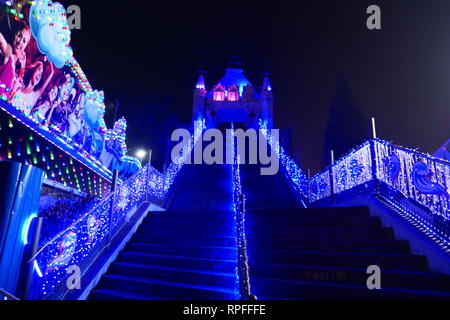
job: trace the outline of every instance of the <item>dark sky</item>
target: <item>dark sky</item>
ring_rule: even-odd
[[[82,30],[72,32],[72,44],[75,54],[93,86],[106,92],[106,96],[111,99],[118,98],[122,104],[119,114],[125,116],[151,110],[161,104],[182,122],[190,121],[192,105],[192,91],[199,65],[206,69],[209,87],[220,78],[234,46],[244,63],[247,75],[254,86],[260,86],[264,60],[269,60],[275,97],[276,127],[293,129],[293,142],[295,150],[300,150],[302,167],[317,171],[323,167],[323,132],[328,119],[328,111],[337,78],[341,72],[346,79],[354,98],[369,122],[371,116],[376,116],[379,136],[405,146],[416,147],[431,154],[450,136],[450,0],[415,1],[411,0],[370,1],[360,0],[265,2],[231,1],[130,1],[72,0],[61,1],[64,5],[77,4],[82,8]],[[366,27],[366,7],[376,3],[382,8],[382,31],[369,31]],[[129,117],[129,127],[142,126],[146,119]],[[138,143],[128,138],[128,146]]]

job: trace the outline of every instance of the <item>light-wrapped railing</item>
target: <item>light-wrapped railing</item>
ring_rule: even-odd
[[[62,299],[73,287],[66,282],[75,271],[80,272],[81,280],[96,260],[103,252],[132,217],[135,212],[146,199],[150,186],[150,182],[147,178],[152,167],[146,166],[128,180],[120,185],[115,192],[111,193],[100,202],[81,216],[68,227],[60,232],[40,248],[36,255],[31,260],[34,266],[34,270],[30,295],[30,299]]]
[[[239,298],[242,300],[252,300],[250,281],[248,261],[245,225],[245,216],[246,212],[245,203],[245,196],[242,189],[240,174],[240,160],[238,155],[233,158],[235,159],[232,170],[233,170],[233,198],[236,226],[237,244],[238,250],[237,283],[239,294]]]
[[[328,198],[333,194],[331,182],[331,170],[327,170],[313,177],[309,182],[309,202],[315,202],[324,198]]]
[[[0,289],[0,300],[13,300],[17,301],[20,300],[20,299],[11,294],[7,292],[2,289]]]
[[[420,225],[420,229],[435,238],[436,242],[444,246],[450,245],[450,163],[413,150],[397,146],[380,139],[376,139],[367,142],[343,158],[334,165],[310,179],[309,184],[309,199],[312,204],[343,193],[371,182],[375,182],[373,191],[388,204],[397,210],[401,210],[404,215],[415,225]],[[420,210],[413,210],[411,204],[419,205]]]
[[[372,150],[370,142],[367,142],[352,152],[324,171],[311,178],[309,182],[309,199],[310,203],[313,203],[331,196],[336,195],[353,188],[364,184],[374,179],[372,160]]]
[[[378,179],[401,193],[406,197],[415,201],[423,206],[428,208],[432,213],[448,220],[450,219],[449,203],[450,187],[450,163],[436,158],[390,144],[384,141],[378,140],[375,143],[375,161]]]
[[[202,136],[203,131],[206,129],[205,125],[205,121],[201,122],[195,122],[192,130],[193,134],[192,134],[190,139],[188,148],[182,149],[180,153],[176,159],[171,159],[173,160],[167,169],[164,176],[163,193],[165,196],[169,190],[171,186],[175,181],[180,171],[191,156],[193,149],[194,151],[195,146],[199,140]]]
[[[295,162],[286,152],[282,146],[280,146],[278,139],[273,139],[271,132],[267,127],[261,119],[259,122],[259,127],[263,135],[267,141],[271,148],[271,152],[275,152],[278,156],[281,166],[283,172],[291,185],[300,196],[302,202],[305,208],[309,198],[309,189],[308,178],[298,165]]]
[[[108,195],[101,201],[85,213],[81,213],[79,218],[68,227],[61,231],[42,246],[29,262],[33,263],[34,269],[31,286],[30,299],[63,299],[72,288],[73,283],[67,283],[75,272],[79,271],[82,278],[106,249],[134,216],[140,206],[145,202],[149,202],[162,206],[170,189],[200,136],[204,126],[199,126],[192,137],[189,147],[182,151],[179,156],[164,174],[160,173],[156,169],[149,165],[142,168],[133,176],[126,181],[121,183],[114,192]]]
[[[237,243],[238,255],[238,263],[236,272],[237,276],[236,281],[236,289],[237,295],[240,300],[253,300],[255,299],[251,294],[251,290],[249,270],[248,261],[247,250],[246,229],[245,224],[246,206],[245,208],[246,201],[241,182],[241,177],[240,168],[241,162],[239,153],[237,151],[236,138],[234,130],[234,125],[232,122],[232,136],[231,147],[233,163],[232,168],[232,177],[233,199],[235,218]]]

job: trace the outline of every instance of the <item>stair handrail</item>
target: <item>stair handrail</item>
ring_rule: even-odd
[[[450,245],[450,241],[447,236],[450,231],[446,221],[450,220],[450,162],[427,154],[421,153],[416,149],[402,147],[381,139],[373,139],[367,141],[332,165],[309,180],[310,204],[315,205],[331,201],[363,185],[370,186],[373,194],[382,196],[395,204],[397,208],[402,207],[403,214],[412,215],[413,220],[421,221],[431,233],[433,238],[442,240],[432,240],[439,244]],[[424,212],[429,216],[424,218],[421,213],[416,213],[414,207],[425,209]]]
[[[157,170],[149,163],[125,181],[120,181],[118,188],[107,195],[68,226],[54,236],[41,247],[37,251],[29,261],[33,266],[40,279],[48,273],[41,272],[38,259],[46,257],[40,257],[45,250],[50,250],[49,246],[56,245],[57,240],[65,236],[71,237],[72,230],[77,233],[88,223],[86,220],[94,216],[93,221],[94,225],[99,223],[105,230],[101,237],[82,241],[87,241],[85,246],[86,250],[97,245],[96,249],[89,258],[82,257],[81,263],[86,263],[83,274],[85,274],[92,264],[111,244],[115,236],[122,230],[129,218],[129,212],[138,205],[145,202],[156,201],[155,203],[163,202],[186,160],[190,156],[193,149],[200,138],[205,126],[203,121],[195,128],[191,138],[191,145],[180,153],[179,158],[181,159],[180,163],[172,163],[170,167],[165,172],[161,173]],[[47,297],[56,294],[53,286],[51,290],[43,293]],[[104,216],[105,221],[99,221],[97,212]],[[77,241],[77,237],[74,237],[74,246],[78,246]],[[156,187],[150,185],[151,180],[156,183]],[[66,294],[60,292],[58,296],[63,296]],[[57,286],[63,281],[58,279]],[[127,198],[122,203],[120,198]],[[61,267],[63,266],[56,266],[57,271]]]
[[[233,199],[235,215],[237,239],[238,259],[238,268],[239,292],[241,300],[256,300],[256,298],[251,292],[249,265],[247,251],[247,243],[245,229],[245,220],[246,206],[245,208],[246,199],[242,189],[240,174],[240,158],[235,151],[235,146],[233,147],[234,155],[234,163],[232,167],[233,173],[232,179],[233,189]]]
[[[117,188],[117,190],[109,192],[103,199],[90,209],[84,214],[77,219],[62,231],[61,231],[54,236],[42,246],[28,262],[31,262],[36,259],[43,250],[62,236],[72,229],[79,223],[96,210],[107,202],[112,200],[112,197],[116,196],[119,191]],[[148,173],[151,173],[152,169],[156,172],[158,171],[149,164],[147,164],[126,180],[121,182],[120,186],[128,184],[135,180],[137,176],[138,176],[147,170]]]
[[[10,300],[12,300],[19,301],[20,299],[11,294],[3,289],[0,288],[0,295],[5,297]]]
[[[83,222],[98,211],[108,216],[106,223],[104,226],[106,231],[102,238],[102,243],[98,242],[100,248],[94,254],[92,259],[88,263],[85,271],[89,268],[92,263],[103,253],[106,248],[110,246],[114,238],[123,228],[127,224],[120,225],[116,228],[113,224],[114,220],[117,223],[121,218],[125,219],[128,212],[140,204],[147,201],[147,195],[149,191],[148,183],[141,187],[138,198],[130,202],[130,207],[123,207],[122,211],[126,209],[126,213],[118,216],[115,208],[117,208],[117,199],[122,189],[133,188],[135,187],[135,181],[140,177],[147,177],[149,172],[152,172],[153,167],[149,163],[125,181],[122,181],[116,190],[112,191],[108,194],[100,201],[74,221],[71,225],[59,232],[48,241],[29,259],[28,263],[33,263],[34,268],[38,267],[40,271],[36,271],[41,279],[43,274],[39,267],[37,259],[49,246],[55,244],[56,241],[65,235],[78,228],[79,224]]]
[[[114,194],[114,192],[111,192],[102,200],[90,209],[84,214],[76,220],[69,226],[62,231],[61,231],[54,236],[52,238],[39,248],[39,250],[29,259],[28,263],[30,263],[38,257],[42,252],[47,247],[53,243],[62,236],[72,229],[79,223],[92,213],[98,208],[108,201],[112,201],[111,200]]]
[[[300,166],[296,163],[280,144],[279,139],[274,139],[272,132],[267,126],[261,118],[259,121],[259,127],[260,131],[273,152],[275,152],[280,160],[281,168],[286,178],[290,185],[295,191],[294,191],[299,201],[304,208],[307,208],[309,201],[309,180],[308,176],[304,173]]]

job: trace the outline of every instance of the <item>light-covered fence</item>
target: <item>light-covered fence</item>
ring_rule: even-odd
[[[433,213],[446,219],[450,219],[449,210],[450,178],[450,163],[446,161],[405,148],[397,146],[377,138],[366,143],[323,172],[313,177],[309,182],[309,198],[311,203],[336,195],[371,181],[376,180],[399,192],[405,197],[427,208]]]
[[[71,276],[79,271],[81,277],[85,276],[93,265],[102,255],[109,246],[126,226],[140,213],[139,209],[146,201],[162,206],[170,189],[176,180],[187,159],[190,155],[205,126],[198,126],[191,138],[191,142],[187,148],[181,151],[178,157],[169,167],[165,173],[161,173],[150,165],[143,167],[132,177],[118,185],[116,190],[108,195],[84,213],[80,213],[79,217],[68,227],[54,232],[55,236],[42,245],[29,262],[33,264],[33,272],[29,299],[63,299],[73,287]]]
[[[69,280],[70,276],[79,271],[82,278],[87,273],[93,264],[120,232],[134,216],[138,209],[148,198],[149,194],[159,194],[158,188],[152,188],[148,177],[154,169],[147,165],[127,181],[118,186],[117,190],[106,197],[99,203],[82,215],[68,227],[62,230],[40,248],[32,260],[34,270],[32,279],[30,297],[32,299],[61,299],[72,289],[74,284]]]
[[[319,201],[328,200],[345,192],[351,192],[352,189],[371,183],[373,187],[372,191],[386,203],[390,205],[396,210],[400,210],[402,214],[433,238],[441,245],[446,246],[450,245],[450,162],[445,161],[410,149],[394,145],[381,139],[376,139],[367,142],[324,171],[311,178],[309,182],[309,203],[314,206]]]
[[[260,120],[259,127],[263,135],[267,141],[271,148],[271,152],[275,152],[278,156],[281,166],[283,172],[291,184],[294,189],[300,196],[302,200],[306,202],[309,197],[309,191],[308,178],[306,175],[290,156],[287,153],[281,145],[280,147],[279,141],[272,136],[271,132],[263,122],[264,121]]]

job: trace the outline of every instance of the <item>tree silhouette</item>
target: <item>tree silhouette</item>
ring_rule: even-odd
[[[329,109],[329,118],[325,133],[324,146],[324,157],[325,165],[330,164],[330,158],[331,150],[334,150],[335,159],[337,160],[368,138],[368,124],[360,109],[352,97],[344,77],[340,75],[336,84],[336,91],[332,98],[332,102]]]

